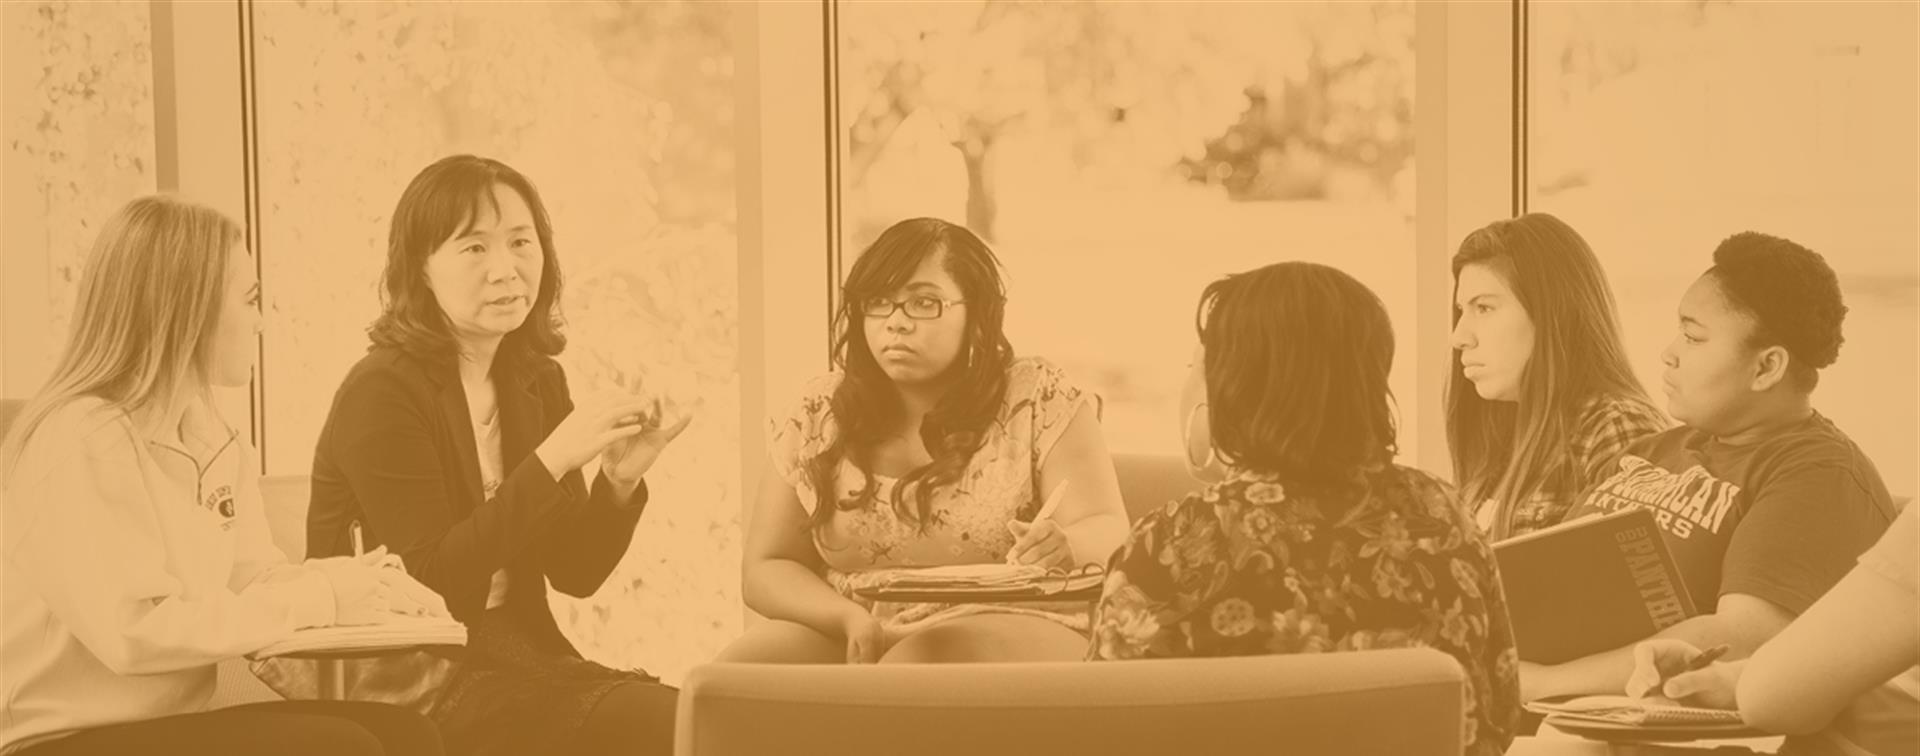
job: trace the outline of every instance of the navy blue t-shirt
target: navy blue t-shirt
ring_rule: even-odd
[[[1796,614],[1803,612],[1853,567],[1856,559],[1882,535],[1897,512],[1875,467],[1845,434],[1818,413],[1765,439],[1741,445],[1729,444],[1695,428],[1679,427],[1630,444],[1608,476],[1582,497],[1569,518],[1639,506],[1651,509],[1696,605],[1710,612],[1722,594],[1741,593],[1764,599]]]

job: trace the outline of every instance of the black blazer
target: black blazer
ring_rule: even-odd
[[[455,618],[470,624],[484,611],[493,572],[504,567],[511,583],[504,608],[539,647],[578,656],[553,622],[542,577],[565,594],[584,598],[596,592],[625,553],[648,497],[644,480],[628,502],[616,502],[611,483],[600,476],[589,491],[579,470],[555,480],[532,452],[573,408],[562,368],[549,357],[501,353],[494,368],[504,477],[493,499],[483,502],[478,454],[455,358],[418,356],[392,347],[376,347],[353,367],[337,391],[315,450],[307,539],[308,555],[318,557],[352,554],[350,523],[361,520],[366,549],[382,544],[402,557],[410,574],[443,596]]]

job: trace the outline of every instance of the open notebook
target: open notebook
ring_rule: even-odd
[[[1537,701],[1524,704],[1527,709],[1562,721],[1650,727],[1716,725],[1738,726],[1743,722],[1737,711],[1682,706],[1661,700],[1618,696],[1588,696],[1557,703]]]
[[[249,658],[258,659],[300,653],[371,651],[418,646],[465,646],[467,639],[466,627],[451,618],[408,618],[372,625],[319,627],[299,630],[290,637],[249,654]]]
[[[988,563],[893,570],[869,574],[855,590],[858,595],[879,600],[927,601],[952,600],[977,600],[987,597],[1064,597],[1098,590],[1105,577],[1105,569],[1095,564],[1076,571],[1045,568],[1033,565],[1014,565]]]

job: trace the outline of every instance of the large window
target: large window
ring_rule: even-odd
[[[1115,451],[1178,454],[1177,396],[1194,342],[1194,308],[1203,285],[1222,275],[1285,260],[1311,260],[1338,266],[1370,286],[1385,302],[1402,335],[1392,385],[1402,404],[1402,459],[1415,459],[1413,398],[1426,391],[1414,384],[1413,161],[1413,7],[1407,2],[1244,3],[1024,3],[994,2],[846,2],[836,5],[842,270],[891,222],[925,214],[963,223],[988,240],[1009,271],[1008,332],[1019,354],[1047,356],[1105,399],[1104,434]]]
[[[8,393],[24,397],[37,389],[64,343],[82,263],[102,223],[128,199],[155,190],[154,75],[151,46],[150,2],[61,2],[7,5],[0,13],[5,25],[7,81],[3,134],[6,166],[5,253],[13,258],[4,269],[35,280],[6,282],[6,295],[45,299],[8,306],[7,314],[41,322],[9,322],[5,328],[15,333],[9,360],[27,364],[9,368]]]
[[[1202,286],[1216,277],[1287,259],[1325,262],[1352,273],[1382,297],[1397,328],[1402,461],[1415,461],[1425,413],[1429,470],[1446,471],[1435,429],[1440,391],[1441,338],[1415,338],[1447,313],[1440,233],[1490,205],[1452,190],[1422,218],[1424,250],[1415,259],[1414,16],[1443,21],[1452,35],[1422,36],[1450,61],[1425,75],[1454,89],[1422,113],[1424,146],[1449,179],[1492,176],[1499,201],[1471,226],[1505,213],[1511,172],[1476,149],[1514,115],[1476,96],[1509,89],[1505,6],[1356,2],[888,2],[823,0],[825,35],[814,5],[669,2],[464,3],[296,3],[235,0],[216,15],[138,1],[0,3],[5,24],[4,229],[5,395],[30,394],[64,338],[80,261],[106,216],[128,199],[214,168],[165,157],[187,115],[209,98],[171,96],[155,78],[245,101],[247,174],[215,177],[247,188],[268,306],[256,418],[268,474],[305,474],[334,388],[367,346],[391,208],[411,175],[440,156],[469,151],[505,159],[536,180],[552,212],[566,281],[567,369],[576,395],[637,381],[701,403],[700,417],[649,479],[655,496],[626,560],[594,600],[554,599],[561,625],[587,655],[614,666],[642,665],[672,681],[711,656],[738,630],[742,459],[754,460],[760,417],[741,417],[743,396],[791,396],[788,375],[818,368],[819,308],[794,306],[795,265],[844,268],[889,223],[924,214],[964,223],[987,239],[1009,268],[1009,333],[1020,353],[1047,356],[1105,399],[1104,434],[1115,451],[1179,454],[1174,406],[1194,340],[1193,309]],[[1841,361],[1827,373],[1816,400],[1874,457],[1896,494],[1915,493],[1916,321],[1920,321],[1916,165],[1916,6],[1907,3],[1621,2],[1528,4],[1523,198],[1530,209],[1558,213],[1587,236],[1608,266],[1639,375],[1652,384],[1680,292],[1724,235],[1750,228],[1785,235],[1821,251],[1839,272],[1851,309]],[[188,78],[153,44],[188,15],[228,19],[248,33],[231,74]],[[760,20],[758,46],[736,50],[732,14]],[[743,327],[740,281],[766,276]],[[808,229],[832,206],[833,243]],[[828,189],[810,160],[825,153],[837,183]],[[736,87],[735,54],[759,76]],[[741,92],[761,111],[734,118]],[[806,340],[804,369],[787,345]]]
[[[1564,218],[1587,237],[1606,267],[1621,307],[1627,343],[1642,381],[1658,396],[1659,354],[1675,333],[1675,308],[1685,287],[1711,264],[1710,253],[1720,240],[1740,230],[1757,230],[1793,239],[1821,253],[1838,273],[1849,310],[1840,360],[1824,374],[1815,404],[1861,445],[1898,496],[1916,491],[1916,325],[1920,320],[1920,239],[1915,226],[1917,121],[1916,6],[1909,3],[1597,2],[1530,5],[1529,205]]]
[[[733,161],[733,54],[726,3],[254,4],[253,28],[258,122],[259,226],[268,332],[263,358],[266,461],[271,473],[306,473],[315,441],[339,378],[367,349],[365,327],[376,317],[390,211],[411,176],[439,157],[465,151],[502,159],[535,181],[552,215],[565,284],[562,302],[570,345],[560,357],[577,398],[635,382],[702,405],[698,419],[648,476],[653,498],[627,558],[591,601],[553,594],[559,622],[586,655],[617,667],[639,664],[671,680],[715,653],[738,625],[739,373]]]

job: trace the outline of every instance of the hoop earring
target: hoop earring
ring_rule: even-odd
[[[1199,416],[1200,411],[1208,407],[1208,403],[1202,401],[1190,410],[1182,429],[1183,453],[1190,467],[1195,470],[1205,469],[1214,465],[1218,459],[1209,434],[1208,444],[1205,459],[1199,462],[1193,459],[1191,438],[1194,419]]]

